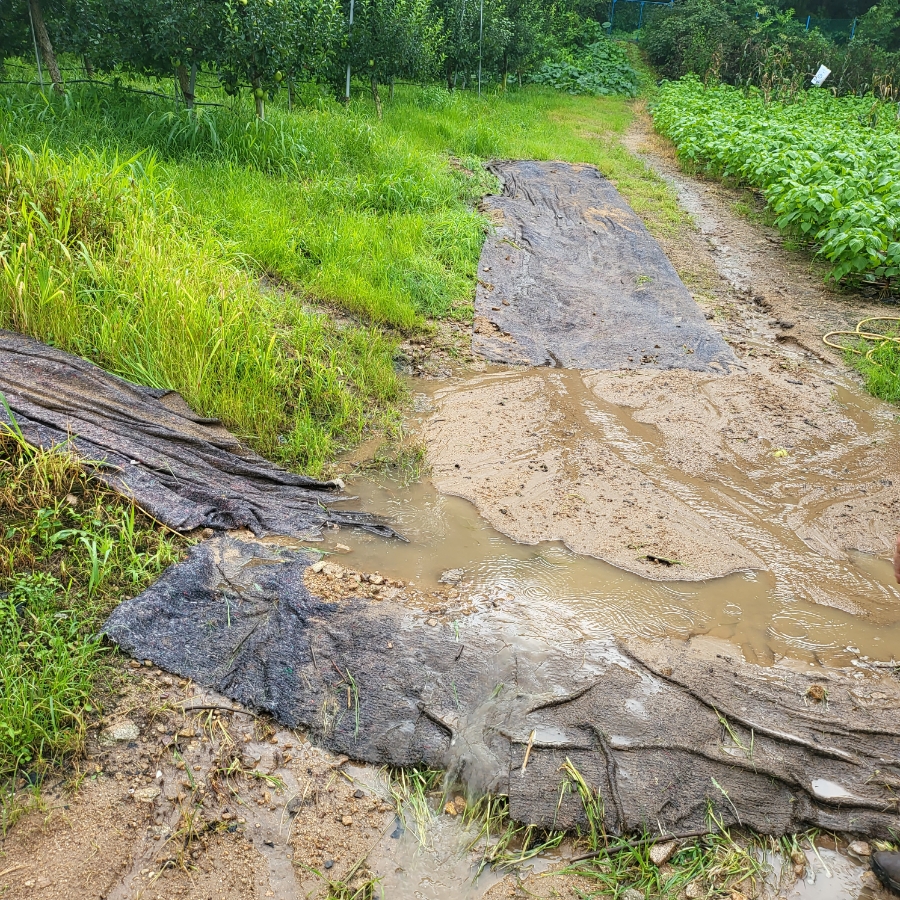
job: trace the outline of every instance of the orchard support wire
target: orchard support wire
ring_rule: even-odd
[[[483,26],[484,0],[481,0],[480,7],[479,40],[479,52],[478,75],[478,96],[481,97],[482,83],[482,71],[483,49]]]

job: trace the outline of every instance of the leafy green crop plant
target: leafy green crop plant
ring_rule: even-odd
[[[835,97],[826,91],[813,90],[799,94],[794,102],[768,101],[759,90],[742,91],[725,85],[705,86],[692,76],[662,86],[652,113],[657,128],[675,142],[680,158],[715,175],[736,180],[761,189],[777,218],[777,227],[816,246],[817,253],[830,262],[832,279],[857,278],[896,286],[900,269],[900,131],[895,106],[869,98]]]

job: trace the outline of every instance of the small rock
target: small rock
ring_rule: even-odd
[[[670,860],[674,854],[677,846],[675,841],[668,841],[663,843],[658,843],[652,846],[649,853],[650,859],[657,867],[661,866]]]
[[[323,568],[323,573],[327,576],[334,578],[342,578],[345,572],[344,568],[336,564],[328,563]]]
[[[333,860],[329,859],[324,862],[324,868],[327,870],[332,868],[334,864]]]
[[[431,627],[435,627],[439,624],[438,620],[435,618],[429,618],[427,621],[427,625]]]
[[[110,744],[118,742],[132,741],[137,739],[140,735],[140,731],[137,725],[131,720],[124,720],[108,727],[102,731],[99,737],[100,744]]]
[[[235,818],[235,814],[231,812],[227,811],[222,813],[220,818],[224,821],[229,821]]]
[[[287,803],[286,808],[288,815],[295,816],[299,813],[303,805],[303,800],[299,797],[294,797]]]
[[[796,849],[791,854],[791,860],[794,865],[805,866],[806,862],[806,857],[802,850]]]
[[[368,577],[368,583],[375,585],[381,585],[384,583],[384,579],[381,575],[377,574],[370,574]]]
[[[148,787],[137,789],[134,793],[134,798],[136,802],[152,803],[161,793],[160,788],[155,786]]]
[[[797,879],[801,879],[804,877],[806,869],[804,864],[795,864],[793,867],[793,871],[794,875]]]
[[[353,820],[351,816],[347,815],[344,815],[341,820],[342,824],[349,827],[353,824]]]
[[[69,505],[73,507],[78,507],[80,504],[80,499],[75,495],[70,493],[65,496],[65,502]]]
[[[690,882],[685,889],[685,897],[689,900],[698,900],[704,896],[706,892],[704,889],[700,880],[695,880]]]
[[[137,669],[141,667],[140,661],[134,660],[133,659],[129,661],[129,664],[132,668]]]
[[[448,815],[453,817],[457,816],[459,812],[456,807],[455,803],[451,800],[452,801],[448,801],[444,808],[444,812]]]
[[[316,574],[321,573],[324,568],[326,564],[324,560],[320,560],[309,567],[309,571]]]
[[[634,888],[628,888],[618,896],[623,900],[645,900],[645,894],[642,892]]]
[[[860,884],[862,888],[867,888],[870,892],[881,891],[882,887],[881,883],[873,871],[870,869],[864,872],[860,878]]]
[[[362,799],[365,795],[363,791],[360,789],[356,789],[353,794],[354,798],[358,799]]]
[[[808,687],[805,695],[811,700],[815,702],[821,702],[825,700],[827,696],[827,692],[824,686],[819,684],[813,684]]]
[[[461,581],[464,574],[465,570],[461,568],[457,568],[444,571],[439,578],[439,583],[455,585]]]
[[[871,856],[871,847],[867,842],[858,840],[850,843],[848,847],[849,854],[850,853],[860,857],[867,857]]]
[[[171,676],[166,675],[161,678],[161,683],[166,686],[171,687],[174,685],[174,681]]]
[[[347,553],[352,552],[350,547],[341,543],[339,543],[334,545],[334,550],[338,552]]]

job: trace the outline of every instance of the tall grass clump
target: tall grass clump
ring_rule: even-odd
[[[280,279],[318,303],[344,308],[359,320],[406,332],[418,330],[426,318],[470,318],[478,258],[489,224],[476,210],[480,195],[496,187],[482,167],[491,158],[524,157],[594,163],[617,184],[639,212],[650,213],[666,229],[679,217],[672,193],[617,141],[632,115],[623,97],[573,97],[542,87],[486,93],[481,99],[471,92],[399,85],[379,121],[368,96],[357,96],[345,107],[309,87],[289,111],[282,96],[268,104],[266,122],[258,121],[249,105],[176,110],[164,100],[93,85],[73,85],[61,99],[5,85],[6,105],[0,104],[0,140],[7,145],[46,146],[64,158],[87,149],[127,157],[152,150],[157,181],[172,188],[178,206],[238,251],[251,269]],[[211,91],[207,99],[231,102]]]
[[[82,749],[87,726],[97,707],[98,679],[102,676],[108,652],[97,633],[105,616],[122,598],[139,592],[181,556],[184,540],[164,530],[132,505],[91,478],[67,448],[39,449],[28,444],[14,428],[0,423],[0,781],[23,776],[29,784],[37,784],[49,766]]]
[[[148,386],[178,390],[198,413],[219,417],[263,454],[291,466],[317,473],[339,444],[354,439],[401,391],[392,367],[392,343],[371,328],[338,327],[327,317],[306,311],[291,292],[264,291],[225,240],[180,209],[173,190],[161,185],[152,155],[120,159],[101,152],[81,152],[64,159],[46,147],[37,150],[8,148],[0,161],[0,188],[6,201],[0,212],[0,326],[30,335],[91,360],[113,373]]]

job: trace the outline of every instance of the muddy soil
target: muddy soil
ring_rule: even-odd
[[[619,371],[577,372],[538,368],[451,381],[434,392],[435,408],[424,432],[437,489],[472,501],[493,527],[521,542],[561,541],[577,553],[592,555],[646,578],[677,581],[704,580],[751,568],[775,574],[786,592],[884,623],[896,620],[898,593],[875,584],[848,561],[852,550],[885,558],[900,523],[900,430],[895,409],[871,399],[820,340],[825,330],[848,327],[877,309],[862,298],[825,289],[820,268],[783,249],[775,231],[750,223],[731,209],[741,195],[680,174],[664,143],[647,131],[646,119],[639,117],[628,144],[671,182],[700,226],[660,240],[702,309],[732,348],[739,362],[728,375],[662,370],[638,363]]]
[[[456,327],[442,328],[437,355],[420,343],[406,346],[410,375],[428,375],[421,408],[436,497],[429,484],[416,515],[439,532],[450,508],[477,548],[475,556],[436,555],[431,545],[395,547],[396,565],[380,560],[387,590],[415,578],[414,604],[443,620],[465,608],[467,589],[478,602],[502,603],[528,573],[535,618],[545,614],[544,593],[559,606],[561,572],[567,576],[571,619],[588,628],[598,609],[614,610],[604,628],[657,634],[640,616],[649,583],[662,634],[685,600],[685,634],[703,630],[695,613],[713,594],[691,586],[715,576],[716,609],[775,598],[755,627],[766,640],[743,645],[747,660],[769,662],[780,653],[824,652],[811,637],[774,642],[770,610],[826,608],[841,625],[828,648],[889,660],[899,622],[900,600],[883,561],[900,520],[896,480],[898,436],[894,410],[869,398],[820,340],[826,330],[849,327],[877,309],[868,300],[824,289],[821,270],[804,255],[785,250],[777,232],[752,223],[732,209],[745,195],[681,173],[668,146],[639,115],[626,144],[673,184],[698,227],[659,240],[684,281],[741,364],[727,377],[636,367],[628,372],[492,371],[471,356]],[[8,898],[265,898],[326,897],[328,880],[382,878],[390,900],[573,896],[596,885],[524,872],[472,881],[478,862],[460,850],[466,837],[457,817],[440,814],[431,842],[422,847],[410,825],[398,819],[384,782],[373,768],[355,767],[223,699],[149,665],[133,668],[90,739],[78,771],[43,786],[40,802],[0,842],[0,891]],[[807,853],[807,879],[778,893],[792,898],[887,897],[838,848]],[[345,529],[327,540],[337,554],[352,546],[355,567],[373,569],[374,538],[351,538]],[[569,848],[537,865],[538,871],[563,867]],[[593,607],[577,605],[602,583],[610,588]],[[473,502],[485,518],[476,522],[456,497]],[[742,631],[711,631],[742,645]],[[764,581],[765,593],[740,593]]]
[[[345,759],[311,746],[302,735],[278,728],[225,700],[148,665],[124,674],[123,689],[98,728],[91,731],[81,770],[60,781],[44,785],[38,806],[14,826],[0,844],[0,889],[4,897],[49,900],[76,896],[121,900],[136,898],[293,898],[326,896],[328,879],[355,884],[369,877],[364,865],[351,872],[398,823],[383,784],[368,785],[354,778]]]

